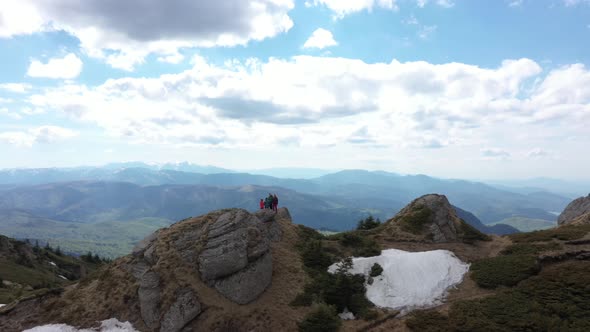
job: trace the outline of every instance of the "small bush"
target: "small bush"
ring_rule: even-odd
[[[376,277],[382,274],[383,270],[382,266],[380,264],[376,263],[375,262],[371,268],[370,273],[370,277]]]
[[[321,240],[310,240],[303,245],[301,249],[301,255],[303,262],[304,266],[309,269],[319,271],[326,271],[329,266],[333,263],[333,259],[324,251]]]
[[[331,332],[338,331],[342,323],[339,317],[338,317],[336,309],[332,306],[321,303],[314,306],[313,310],[298,324],[299,332]]]
[[[358,317],[364,317],[373,305],[366,297],[365,278],[362,274],[352,274],[348,272],[352,265],[352,260],[348,258],[341,262],[335,274],[328,273],[327,270],[319,271],[312,275],[312,281],[304,286],[303,293],[299,294],[290,304],[293,306],[306,306],[310,305],[314,302],[323,302],[334,306],[339,313],[347,309]]]
[[[472,279],[482,288],[495,288],[501,285],[508,286],[513,286],[525,279],[538,273],[540,269],[539,264],[535,256],[515,255],[509,256],[500,256],[482,259],[473,263],[471,267],[472,274],[471,275]]]
[[[342,234],[340,238],[339,239],[339,243],[344,246],[347,247],[358,247],[362,246],[364,238],[357,233],[353,232],[346,232],[344,233],[340,233]]]
[[[364,219],[365,220],[360,220],[357,225],[357,230],[368,230],[373,229],[381,225],[381,221],[377,218],[378,219],[374,219],[372,215],[371,215]]]
[[[353,249],[352,255],[356,257],[369,257],[376,256],[381,254],[381,247],[372,239],[366,236],[362,232],[354,231],[336,234],[328,238],[331,240],[337,240],[339,244],[345,247]]]

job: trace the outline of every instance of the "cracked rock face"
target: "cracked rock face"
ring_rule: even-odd
[[[248,303],[256,299],[270,284],[272,273],[272,257],[270,251],[270,238],[268,228],[255,216],[243,210],[235,210],[223,214],[210,226],[206,243],[198,258],[200,275],[203,281],[212,286],[219,292],[229,299],[240,304]]]
[[[195,221],[189,220],[151,234],[137,244],[132,253],[132,260],[128,266],[128,270],[136,279],[139,285],[138,294],[141,316],[148,329],[164,331],[180,331],[201,313],[206,304],[199,300],[199,294],[193,289],[183,286],[178,289],[167,289],[167,284],[175,284],[162,279],[166,274],[159,270],[160,262],[165,263],[169,256],[158,257],[171,248],[173,253],[181,258],[182,263],[196,274],[202,282],[211,287],[228,299],[239,304],[247,304],[258,298],[272,282],[272,255],[270,250],[272,241],[281,241],[282,229],[276,220],[278,214],[283,219],[291,217],[285,208],[276,213],[270,210],[254,214],[238,208],[219,212],[215,212]],[[163,295],[172,291],[174,295],[173,302],[166,307],[163,306]],[[164,250],[158,251],[158,245],[163,246]]]
[[[577,219],[582,216],[590,213],[590,194],[586,197],[581,197],[576,199],[570,203],[558,217],[558,224],[562,225],[571,223]]]

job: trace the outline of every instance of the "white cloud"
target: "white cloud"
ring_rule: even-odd
[[[25,83],[1,83],[0,86],[0,90],[4,90],[15,93],[23,93],[27,92],[33,87],[29,84]]]
[[[553,154],[541,148],[536,148],[531,150],[526,153],[526,157],[534,159],[539,159],[549,157]]]
[[[17,113],[8,111],[8,108],[0,108],[0,117],[3,116],[5,116],[13,119],[18,120],[22,118],[22,116]]]
[[[155,54],[164,58],[176,54],[178,48],[246,45],[250,40],[261,40],[272,37],[289,30],[294,25],[287,13],[294,7],[294,0],[263,0],[187,1],[183,0],[151,1],[137,0],[115,1],[91,0],[81,1],[59,0],[46,1],[28,0],[7,0],[0,8],[0,38],[33,33],[41,31],[63,30],[80,39],[82,49],[90,56],[102,59],[114,67],[129,70],[142,63],[147,55]],[[178,56],[169,59],[178,60]]]
[[[575,151],[584,151],[590,142],[587,126],[590,121],[590,71],[580,63],[543,71],[537,63],[528,59],[506,60],[496,67],[486,68],[460,63],[431,64],[423,61],[409,62],[366,63],[355,59],[302,56],[284,59],[279,58],[238,60],[216,65],[197,55],[191,61],[193,68],[178,73],[149,78],[130,78],[112,79],[97,87],[66,83],[59,87],[38,90],[26,100],[30,109],[45,110],[47,116],[68,116],[73,120],[98,127],[109,141],[158,147],[170,154],[196,148],[211,155],[212,160],[223,164],[235,157],[265,151],[260,162],[271,164],[278,158],[292,164],[305,158],[307,164],[320,163],[335,167],[334,155],[351,155],[359,153],[371,158],[386,156],[399,171],[432,173],[443,160],[466,160],[465,167],[448,166],[441,175],[463,177],[497,173],[497,168],[486,160],[511,160],[503,165],[512,174],[529,175],[531,158],[525,158],[532,144],[546,151],[561,151],[559,156],[534,160],[536,169],[554,170],[550,164],[556,157],[574,173],[584,174],[589,159]],[[492,150],[483,155],[482,147],[494,147],[508,153],[509,157]],[[285,145],[294,151],[288,158],[279,153]],[[345,167],[366,167],[361,161],[353,161]]]
[[[185,56],[177,52],[176,53],[164,56],[158,57],[158,61],[168,63],[174,64],[178,64],[182,62],[184,60]]]
[[[486,148],[481,150],[481,154],[484,159],[504,159],[508,158],[512,155],[511,154],[505,150],[497,148]]]
[[[523,2],[523,0],[513,0],[509,2],[509,7],[518,7],[522,6]]]
[[[366,10],[371,11],[375,8],[380,8],[390,10],[398,10],[396,0],[349,0],[345,1],[341,0],[313,0],[313,4],[311,1],[306,2],[306,6],[324,6],[334,12],[335,18],[341,18],[354,13]]]
[[[419,22],[414,15],[411,15],[407,20],[403,21],[405,24],[410,25],[418,25],[419,23]]]
[[[454,2],[450,0],[435,0],[434,3],[442,7],[449,8],[454,6]],[[416,0],[416,3],[418,7],[422,8],[426,6],[430,1],[428,0]]]
[[[70,53],[62,58],[51,58],[47,63],[43,63],[37,60],[32,60],[28,69],[27,75],[33,77],[40,77],[56,79],[73,79],[79,76],[82,70],[83,63],[74,53]]]
[[[420,30],[418,32],[418,36],[422,39],[428,39],[432,34],[436,32],[437,28],[436,24],[431,26],[422,26]]]
[[[0,143],[5,143],[22,147],[31,147],[35,144],[40,143],[42,144],[47,143],[51,143],[67,139],[78,136],[77,132],[66,128],[55,126],[40,126],[42,127],[33,128],[26,131],[12,131],[0,132]]]
[[[169,74],[154,78],[126,78],[110,80],[95,88],[69,84],[34,95],[30,99],[30,107],[59,112],[75,119],[96,124],[108,134],[130,142],[212,146],[234,148],[257,148],[262,144],[271,145],[288,141],[306,147],[332,147],[344,144],[369,144],[376,147],[385,146],[436,148],[488,143],[500,136],[509,137],[504,131],[514,128],[526,132],[556,133],[544,127],[545,122],[557,119],[573,133],[586,131],[581,124],[590,122],[590,74],[581,64],[555,69],[542,78],[540,65],[528,59],[508,60],[495,69],[457,63],[435,65],[424,62],[398,62],[367,64],[360,60],[305,56],[298,56],[290,59],[272,58],[265,63],[253,58],[245,62],[233,61],[221,66],[213,65],[200,57],[193,58],[194,68],[177,74]],[[541,81],[531,89],[526,83],[536,78]]]
[[[317,28],[312,34],[304,44],[303,47],[306,48],[314,48],[323,49],[327,47],[334,46],[339,44],[335,41],[331,32],[327,30],[322,28]]]
[[[569,7],[574,6],[576,6],[580,4],[590,4],[590,0],[563,0],[564,4]]]

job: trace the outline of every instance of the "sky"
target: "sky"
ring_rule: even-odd
[[[455,0],[149,0],[2,0],[0,8],[0,168],[78,166],[127,161],[162,162],[185,161],[234,169],[259,169],[275,167],[304,167],[334,169],[356,168],[469,179],[550,177],[568,179],[589,179],[590,155],[590,0],[507,0],[485,1]]]

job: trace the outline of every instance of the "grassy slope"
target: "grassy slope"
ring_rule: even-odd
[[[475,262],[472,266],[473,272],[471,276],[480,287],[497,289],[490,295],[479,299],[457,301],[452,303],[449,311],[430,310],[413,312],[407,320],[406,325],[413,331],[583,331],[590,331],[590,305],[587,300],[590,296],[590,262],[575,260],[540,265],[535,259],[538,255],[555,251],[560,251],[566,247],[565,241],[579,239],[590,233],[590,225],[561,227],[556,229],[509,235],[514,244],[502,251],[500,256],[483,259]],[[574,251],[582,249],[577,247],[569,249]]]
[[[36,254],[36,259],[26,264],[18,261],[18,259],[5,257],[0,259],[0,279],[16,284],[12,286],[6,286],[0,287],[0,303],[6,304],[21,297],[27,296],[43,288],[51,288],[64,286],[72,280],[80,277],[80,266],[84,266],[85,271],[90,272],[96,269],[97,265],[85,262],[73,257],[65,255],[58,255],[51,251],[40,248]],[[65,276],[71,280],[66,280],[58,276]],[[56,266],[49,263],[54,262]]]
[[[63,222],[43,218],[33,217],[25,213],[16,216],[12,215],[9,223],[0,221],[0,234],[15,238],[22,238],[38,239],[49,243],[55,247],[60,246],[63,252],[82,254],[90,251],[104,257],[113,258],[128,254],[135,244],[146,236],[159,228],[168,226],[171,222],[165,219],[155,218],[144,218],[137,220],[125,222],[106,222],[90,224]]]
[[[493,223],[487,225],[490,226],[500,224],[504,224],[509,225],[516,228],[522,232],[531,232],[531,231],[547,229],[555,227],[557,223],[541,219],[535,219],[523,217],[510,217],[512,218],[507,218],[500,221]]]

